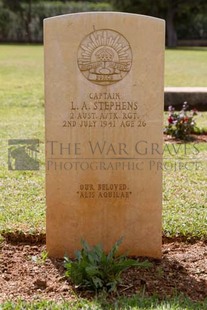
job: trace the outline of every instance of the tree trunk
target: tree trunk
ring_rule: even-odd
[[[26,23],[27,39],[30,44],[31,41],[31,33],[30,26],[31,22],[32,8],[32,0],[29,0],[28,7],[28,11]]]
[[[176,11],[174,7],[172,5],[171,1],[169,1],[167,12],[167,18],[166,22],[167,30],[167,46],[171,48],[177,46],[177,34],[174,23],[174,19]]]

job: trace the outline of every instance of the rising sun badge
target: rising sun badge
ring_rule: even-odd
[[[117,32],[113,30],[105,29],[101,29],[103,30],[98,30],[91,33],[84,38],[81,43],[78,50],[78,66],[83,75],[90,81],[96,84],[101,85],[109,85],[117,82],[123,79],[131,69],[132,61],[132,52],[129,43],[124,36]]]

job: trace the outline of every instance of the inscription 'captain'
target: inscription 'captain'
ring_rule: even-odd
[[[118,100],[116,99],[120,100],[120,94],[118,93],[90,93],[89,96],[90,99],[95,100],[102,100],[100,99],[107,100]]]

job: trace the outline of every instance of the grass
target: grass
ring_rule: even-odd
[[[41,46],[2,45],[0,56],[0,115],[1,119],[0,128],[0,160],[1,164],[0,175],[0,184],[1,188],[0,195],[0,230],[13,230],[17,229],[27,231],[44,230],[45,225],[44,168],[43,164],[44,156],[44,119],[43,96],[43,51]],[[8,171],[8,139],[33,139],[40,139],[40,160],[42,164],[40,171]]]
[[[0,116],[1,120],[0,127],[0,215],[0,230],[12,231],[17,230],[27,232],[45,232],[45,202],[44,179],[44,118],[43,95],[43,50],[41,46],[2,45],[0,55]],[[163,171],[163,229],[166,236],[183,236],[207,239],[207,221],[206,170],[207,147],[204,142],[196,146],[192,143],[187,145],[181,144],[179,151],[175,148],[179,146],[168,145],[165,149]],[[166,85],[175,86],[205,86],[207,77],[207,49],[193,50],[166,50]],[[160,301],[155,297],[148,298],[136,296],[132,298],[118,299],[112,303],[95,300],[90,302],[80,299],[69,304],[68,308],[73,309],[184,309],[207,309],[207,303],[194,303],[184,298],[167,299],[167,301]],[[8,171],[8,139],[21,139],[40,139],[40,150],[39,157],[41,165],[39,171]],[[45,301],[34,302],[27,305],[22,300],[15,304],[11,300],[0,306],[0,309],[67,309],[67,303],[59,305]],[[199,126],[206,127],[207,119],[207,112],[203,112],[197,117]],[[198,162],[197,167],[191,162]]]
[[[172,49],[166,50],[165,57],[165,86],[186,87],[207,87],[207,48],[181,48],[179,49]]]
[[[1,188],[0,197],[0,230],[19,230],[33,232],[37,230],[41,232],[45,232],[45,203],[44,180],[44,118],[43,95],[43,51],[42,46],[16,45],[2,45],[0,56],[0,97],[1,101],[0,112],[1,117],[0,130],[1,143],[0,152],[0,158],[1,164],[0,175],[1,179],[0,184]],[[171,156],[168,148],[165,153],[166,159],[163,166],[163,217],[163,228],[166,234],[170,236],[182,235],[206,238],[207,234],[207,215],[205,185],[206,179],[206,170],[205,170],[207,150],[205,144],[199,144],[199,150],[193,159],[199,162],[198,169],[194,165],[190,163],[177,171],[178,155],[180,163],[187,163],[195,150],[191,144],[192,151],[188,151],[188,154],[184,154],[184,144],[180,149],[177,156]],[[40,140],[40,171],[9,171],[7,166],[8,158],[8,139],[22,139],[28,139],[34,138]],[[206,54],[207,51],[194,50],[190,51],[178,50],[166,50],[167,56],[176,58],[183,53],[198,54]],[[200,113],[197,120],[199,126],[204,127],[207,122],[207,113]],[[174,64],[175,69],[180,66]]]
[[[4,107],[0,107],[1,122],[0,127],[1,136],[0,145],[0,159],[1,163],[0,174],[0,184],[1,188],[0,195],[0,229],[15,230],[15,229],[27,231],[44,230],[45,222],[44,172],[43,159],[44,161],[43,127],[44,120],[43,117],[43,107],[10,107],[8,108]],[[39,156],[41,164],[39,171],[14,171],[8,170],[8,139],[40,139],[40,152]]]
[[[43,88],[43,50],[42,46],[23,45],[1,45],[0,60],[0,98],[1,106],[11,107],[38,107],[42,105],[44,101]]]
[[[129,298],[116,298],[115,300],[109,301],[104,298],[96,298],[91,301],[84,299],[78,298],[80,299],[69,302],[60,302],[40,301],[29,303],[20,300],[16,303],[9,301],[0,306],[0,310],[20,310],[24,309],[33,310],[51,310],[63,310],[67,309],[74,310],[148,310],[152,309],[157,310],[206,310],[207,304],[207,300],[202,302],[194,302],[182,296],[178,296],[165,300],[160,301],[158,297],[155,296],[146,298],[141,295],[136,295]]]
[[[169,145],[165,145],[163,172],[163,227],[165,235],[172,237],[179,236],[201,238],[207,239],[207,210],[206,206],[207,202],[206,187],[207,146],[203,143],[197,144],[193,144]]]
[[[15,102],[17,106],[22,105],[26,102],[28,104],[27,100],[29,95],[30,104],[43,103],[43,69],[42,71],[43,63],[43,50],[42,46],[24,45],[25,46],[17,45],[1,45],[0,62],[0,73],[4,75],[7,78],[0,87],[0,88],[4,95],[9,89],[9,97],[7,93],[7,106],[11,100],[13,106],[12,100],[14,94],[15,96]],[[207,83],[207,48],[189,48],[167,49],[165,55],[165,86],[183,86],[194,87],[198,86],[202,87],[206,87]],[[22,79],[25,80],[28,76],[29,80],[23,86],[19,85],[18,79]],[[24,86],[24,95],[22,98],[22,90]],[[32,71],[32,80],[30,79]],[[10,87],[12,83],[13,88]]]

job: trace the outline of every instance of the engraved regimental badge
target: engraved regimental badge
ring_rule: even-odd
[[[117,32],[113,30],[105,29],[101,29],[103,30],[98,30],[91,33],[84,38],[81,43],[78,50],[78,66],[83,75],[90,81],[96,84],[101,85],[109,85],[117,82],[123,79],[131,69],[132,59],[132,52],[129,43],[124,36]]]

